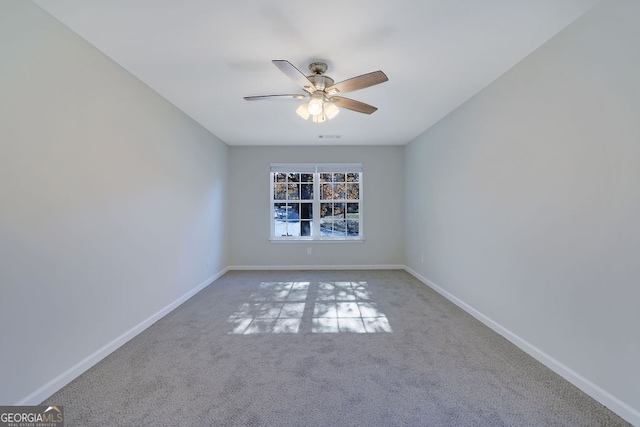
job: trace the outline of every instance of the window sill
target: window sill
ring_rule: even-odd
[[[365,239],[361,237],[357,238],[310,238],[299,237],[295,238],[271,238],[268,240],[272,243],[335,243],[363,243]]]

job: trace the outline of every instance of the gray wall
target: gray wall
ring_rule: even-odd
[[[640,190],[640,25],[640,2],[621,0],[601,4],[406,147],[406,265],[463,304],[507,330],[521,344],[594,395],[610,401],[613,409],[640,424]]]
[[[229,218],[229,256],[231,266],[326,266],[403,265],[404,195],[402,190],[404,178],[403,146],[373,146],[273,147],[236,147],[230,147],[228,212]],[[361,243],[327,242],[298,242],[292,243],[270,242],[269,167],[271,162],[361,162],[363,166],[363,220],[365,241]],[[312,247],[312,255],[307,255],[307,247]]]
[[[228,147],[29,1],[4,1],[0,3],[0,347],[0,404],[14,404],[30,395],[29,404],[37,403],[84,368],[120,337],[188,293],[205,284],[228,265],[224,233]]]

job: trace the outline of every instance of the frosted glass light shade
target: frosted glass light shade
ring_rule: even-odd
[[[310,114],[308,108],[308,103],[304,103],[300,105],[296,111],[297,114],[301,117],[306,120],[309,118]]]
[[[320,95],[312,95],[310,100],[308,104],[308,110],[311,115],[315,116],[321,114],[323,110],[323,97]]]
[[[339,112],[340,111],[339,109],[334,103],[330,102],[326,102],[324,106],[324,113],[327,117],[327,119],[331,119],[335,117]]]

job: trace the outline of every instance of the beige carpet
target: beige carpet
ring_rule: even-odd
[[[66,426],[532,426],[621,426],[629,424],[403,271],[256,271],[230,272],[42,403],[64,405]]]

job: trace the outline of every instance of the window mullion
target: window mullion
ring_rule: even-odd
[[[313,221],[313,225],[312,236],[315,238],[320,237],[320,205],[319,201],[320,197],[319,173],[316,171],[313,175]]]

